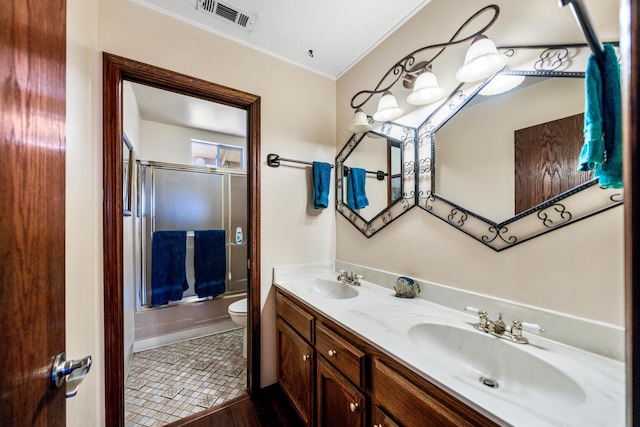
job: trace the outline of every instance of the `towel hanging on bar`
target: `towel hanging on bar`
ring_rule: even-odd
[[[376,171],[371,171],[365,170],[366,175],[367,174],[371,174],[376,175],[376,179],[380,181],[384,180],[387,175],[388,177],[388,173],[386,173],[380,170]],[[347,166],[343,166],[343,175],[344,177],[348,177],[351,170],[351,168]]]
[[[186,254],[186,231],[154,231],[152,238],[152,261],[151,265],[152,275],[151,285],[152,289],[152,300],[151,305],[156,306],[166,304],[170,301],[182,300],[183,292],[188,289],[185,264]]]

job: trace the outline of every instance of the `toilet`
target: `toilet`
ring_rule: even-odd
[[[247,358],[247,298],[244,298],[233,303],[228,306],[228,312],[233,322],[242,327],[243,327],[243,357]]]

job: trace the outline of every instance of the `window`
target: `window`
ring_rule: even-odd
[[[228,145],[196,140],[191,140],[191,163],[200,166],[207,166],[221,168],[238,169],[245,170],[244,147]]]

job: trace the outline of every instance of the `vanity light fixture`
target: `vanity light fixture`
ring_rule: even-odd
[[[407,98],[407,103],[414,105],[424,105],[432,103],[442,99],[446,96],[446,91],[438,85],[437,78],[433,72],[430,65],[423,73],[418,76],[414,83],[413,91]]]
[[[358,108],[355,113],[351,124],[348,129],[351,133],[363,133],[372,130],[372,126],[369,122],[369,120],[367,116],[361,108]]]
[[[507,64],[507,58],[505,55],[498,53],[495,44],[489,38],[484,35],[477,35],[474,39],[466,54],[464,64],[456,74],[456,79],[461,82],[473,82],[482,80],[502,70]]]
[[[383,93],[383,95],[378,104],[378,108],[376,112],[373,116],[374,121],[387,121],[396,119],[404,114],[404,110],[398,106],[397,100],[393,94],[388,90]]]
[[[495,44],[483,34],[495,23],[499,14],[499,7],[495,5],[488,5],[475,13],[460,26],[449,41],[423,47],[410,53],[394,64],[384,75],[373,90],[361,90],[351,98],[351,107],[356,110],[354,117],[349,129],[353,133],[365,132],[371,129],[366,126],[358,126],[364,122],[362,116],[367,116],[361,109],[375,94],[384,94],[379,102],[377,111],[373,116],[374,121],[389,121],[397,119],[404,114],[404,110],[399,106],[397,100],[389,90],[401,79],[405,88],[414,90],[407,98],[408,103],[414,105],[425,105],[445,98],[447,92],[438,86],[437,79],[431,70],[431,65],[435,60],[447,47],[473,40],[471,45],[466,54],[464,64],[456,75],[457,79],[462,82],[469,82],[481,80],[492,75],[503,69],[507,64],[506,56],[497,52]],[[473,21],[486,12],[494,12],[487,24],[474,33],[458,39],[459,34]],[[423,61],[417,61],[416,56],[426,50],[439,49],[434,55]]]

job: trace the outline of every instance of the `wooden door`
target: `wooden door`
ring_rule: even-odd
[[[578,159],[583,143],[583,129],[584,113],[575,115],[514,131],[514,150],[515,176],[514,203],[516,215],[565,192],[592,179],[594,172],[584,172],[578,171]]]
[[[0,9],[0,183],[0,302],[0,329],[1,355],[4,376],[0,384],[0,423],[4,425],[61,426],[65,424],[65,390],[52,388],[50,376],[54,356],[65,349],[65,325],[64,306],[65,290],[64,249],[65,133],[66,1],[28,2],[13,0],[3,0]]]
[[[342,426],[345,427],[361,427],[365,426],[365,418],[366,412],[364,395],[351,383],[333,367],[321,357],[318,357],[317,392],[318,419],[317,426],[322,427]]]
[[[279,318],[276,322],[277,346],[277,380],[284,392],[289,398],[305,426],[313,426],[313,404],[314,352],[313,348],[289,326]]]

